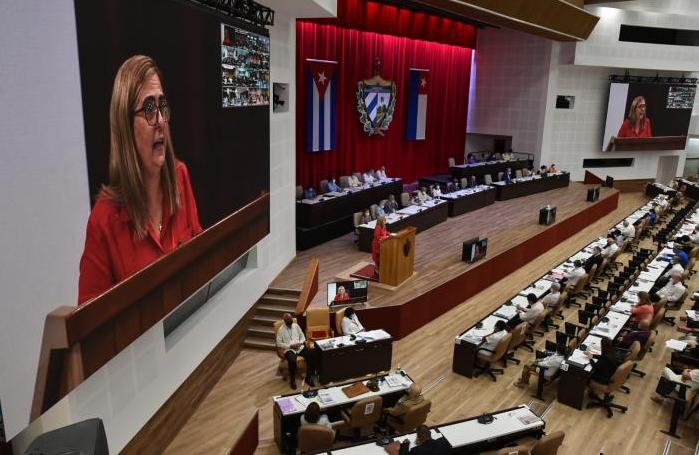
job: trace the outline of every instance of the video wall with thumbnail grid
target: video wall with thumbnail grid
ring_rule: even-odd
[[[247,106],[269,105],[269,75],[270,41],[268,37],[225,24],[221,24],[221,59],[222,81],[222,106],[225,108]]]

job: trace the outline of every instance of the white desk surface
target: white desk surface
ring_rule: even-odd
[[[450,444],[452,448],[456,448],[489,440],[530,429],[544,426],[544,421],[533,413],[525,404],[518,408],[510,411],[493,414],[494,420],[491,424],[480,424],[475,418],[462,422],[438,427],[440,432]]]
[[[389,386],[386,380],[379,381],[379,390],[375,392],[370,391],[353,398],[348,398],[341,389],[352,384],[346,384],[318,390],[318,394],[315,398],[306,399],[301,393],[284,397],[280,396],[273,397],[273,401],[279,405],[283,415],[290,415],[304,412],[310,402],[317,402],[322,410],[327,408],[356,402],[362,399],[409,389],[412,382],[408,376],[404,376],[396,372],[386,375],[395,378],[399,384],[395,387]],[[321,395],[326,395],[332,400],[324,404],[321,399]],[[366,384],[368,381],[361,381]]]
[[[480,344],[484,336],[491,334],[494,330],[495,323],[500,320],[507,320],[492,314],[481,321],[483,327],[477,328],[475,326],[462,335],[456,338],[456,342],[457,344],[464,341],[474,344]]]
[[[456,191],[449,193],[445,193],[440,196],[440,198],[449,200],[450,199],[457,199],[478,193],[494,188],[492,186],[486,185],[480,185],[470,188],[466,188]]]
[[[392,338],[385,330],[381,329],[376,330],[361,332],[355,334],[355,340],[351,340],[351,336],[342,336],[320,340],[314,341],[322,351],[327,351],[340,348],[339,344],[343,344],[342,348],[356,345],[358,340],[365,340],[369,343],[376,341]]]
[[[551,286],[553,282],[547,279],[543,278],[537,281],[531,286],[521,291],[519,294],[526,297],[529,293],[533,293],[539,298],[550,290]],[[515,301],[513,298],[513,302]]]
[[[378,455],[387,453],[383,447],[376,444],[377,443],[373,441],[368,443],[336,450],[332,450],[330,453],[334,455]],[[415,448],[416,433],[411,433],[399,437],[395,437],[394,441],[402,442],[406,439],[410,441],[410,449]],[[433,429],[431,432],[433,439],[437,439],[442,437],[442,435]]]
[[[401,209],[394,213],[385,216],[387,225],[389,225],[403,219],[407,218],[423,211],[423,210],[447,203],[447,201],[442,199],[431,199],[420,205],[410,205]],[[362,227],[372,229],[376,228],[376,220],[372,220],[371,222],[360,225]]]
[[[610,311],[604,316],[609,320],[605,322],[600,321],[590,332],[590,334],[611,339],[611,340],[615,339],[625,324],[629,320],[630,316],[626,314]]]

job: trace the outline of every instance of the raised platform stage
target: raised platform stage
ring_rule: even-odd
[[[448,220],[419,235],[416,242],[415,265],[416,275],[396,290],[388,290],[370,284],[369,301],[363,308],[355,307],[366,329],[383,328],[398,340],[521,267],[535,257],[553,248],[559,243],[614,210],[618,203],[618,190],[602,188],[599,201],[585,202],[588,185],[572,183],[569,187],[549,191],[510,201],[497,202],[493,205]],[[272,283],[273,287],[297,288],[301,285],[310,257],[318,257],[320,261],[319,291],[311,305],[325,305],[326,284],[360,261],[371,261],[370,254],[355,250],[353,235],[347,235],[298,254],[289,266]],[[462,241],[476,236],[489,238],[488,257],[474,265],[461,262]],[[538,225],[538,210],[547,204],[557,207],[557,222],[549,226]]]

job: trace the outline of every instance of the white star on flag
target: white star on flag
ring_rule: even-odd
[[[318,75],[318,79],[320,84],[324,84],[327,79],[324,72],[320,72]]]
[[[420,82],[422,87],[424,87],[425,86],[427,82],[425,78],[421,78],[421,82]]]

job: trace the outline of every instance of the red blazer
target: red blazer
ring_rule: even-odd
[[[638,132],[634,131],[633,127],[627,118],[625,119],[617,135],[619,138],[630,137],[643,138],[652,137],[651,122],[649,118],[645,118],[643,126]]]
[[[85,246],[80,262],[78,305],[83,303],[99,295],[124,279],[145,267],[202,231],[199,221],[196,204],[187,169],[184,163],[177,161],[176,166],[176,178],[181,204],[179,211],[171,213],[165,197],[163,203],[163,223],[161,236],[149,224],[147,228],[148,235],[140,240],[136,240],[128,209],[106,196],[100,195],[92,210],[87,223]]]
[[[374,234],[372,244],[372,258],[374,262],[378,264],[379,260],[380,250],[380,242],[391,235],[386,228],[382,227],[377,224],[374,230]]]

